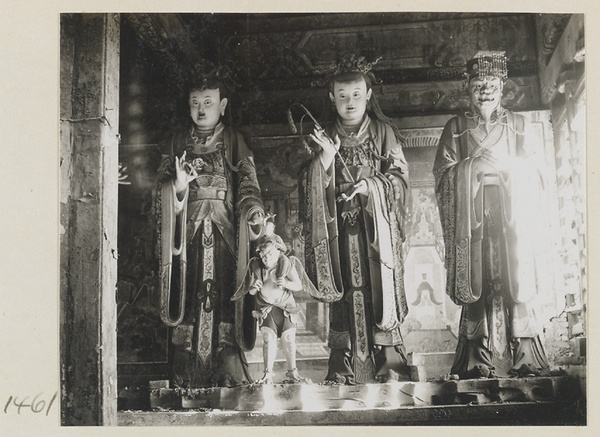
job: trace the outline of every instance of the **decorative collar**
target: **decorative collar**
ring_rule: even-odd
[[[367,113],[357,133],[356,134],[352,133],[348,134],[344,128],[338,117],[336,120],[336,127],[338,131],[343,137],[348,138],[355,137],[359,139],[365,136],[368,131],[368,128],[370,124],[371,120]]]
[[[196,127],[193,125],[191,130],[190,135],[195,145],[199,145],[206,148],[211,148],[216,145],[222,133],[224,128],[223,124],[220,121],[215,128],[212,134],[205,138],[201,138],[195,135],[195,131]]]
[[[508,111],[500,105],[492,114],[490,121],[490,124],[493,125],[500,123],[501,120],[507,116]],[[475,125],[485,124],[485,121],[482,119],[481,114],[467,111],[464,116],[471,122],[475,122]]]

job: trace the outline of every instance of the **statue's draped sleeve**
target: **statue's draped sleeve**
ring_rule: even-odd
[[[334,302],[342,298],[343,290],[339,253],[335,201],[334,164],[328,170],[324,169],[320,159],[315,155],[301,174],[299,191],[301,198],[303,229],[305,240],[305,256],[306,272],[324,302]]]
[[[483,206],[484,180],[480,165],[486,158],[478,154],[476,146],[469,152],[467,121],[461,116],[452,119],[447,123],[440,138],[433,169],[437,200],[445,244],[445,266],[447,274],[446,293],[456,304],[463,305],[475,302],[482,296],[483,278],[483,260],[482,248],[484,213]],[[507,129],[510,164],[496,170],[502,212],[502,223],[508,268],[510,294],[516,302],[527,301],[532,298],[542,281],[539,265],[534,268],[536,253],[538,258],[543,255],[539,249],[544,240],[539,231],[543,228],[540,221],[531,220],[535,210],[540,212],[542,184],[537,155],[541,149],[537,138],[523,116],[509,112],[507,118]]]
[[[445,247],[445,265],[447,273],[446,293],[456,303],[460,305],[474,302],[478,300],[481,294],[481,288],[476,286],[474,291],[471,285],[471,279],[479,284],[481,280],[481,273],[477,270],[474,278],[470,275],[471,265],[471,214],[469,214],[472,197],[472,193],[477,192],[477,188],[470,185],[473,168],[473,160],[468,158],[467,146],[459,140],[458,134],[462,119],[457,117],[450,120],[445,127],[439,141],[433,170],[436,187],[436,194],[440,215]],[[481,228],[476,228],[475,233]]]
[[[371,288],[373,309],[376,325],[383,331],[392,330],[401,324],[408,312],[404,286],[404,266],[402,256],[402,243],[405,237],[405,229],[409,172],[408,165],[403,153],[401,143],[390,125],[373,120],[370,126],[372,142],[376,152],[382,158],[380,170],[365,179],[368,191],[364,213],[369,216],[365,222],[373,225],[367,227],[367,236],[371,250],[369,255],[371,268]]]
[[[236,193],[235,204],[235,211],[237,222],[236,286],[236,290],[243,284],[245,276],[245,269],[251,258],[251,243],[259,237],[262,231],[262,224],[252,224],[248,221],[255,213],[260,212],[264,213],[254,160],[252,153],[241,134],[229,129],[225,134],[225,142],[232,145],[225,150],[231,152],[231,160],[234,177],[234,188]],[[255,308],[255,297],[247,293],[242,299],[236,300],[235,305],[235,328],[237,344],[245,351],[253,349],[256,339],[256,322],[251,313]]]
[[[154,207],[158,223],[157,250],[159,265],[160,293],[160,310],[161,320],[169,326],[173,327],[179,325],[185,317],[187,257],[187,231],[186,227],[188,190],[178,196],[174,187],[176,146],[181,139],[179,134],[175,134],[169,142],[162,143],[159,147],[163,157],[157,173],[157,185],[155,191]],[[181,293],[178,300],[179,304],[177,313],[175,317],[171,314],[170,307],[173,269],[177,272],[179,277],[176,281],[179,286]]]

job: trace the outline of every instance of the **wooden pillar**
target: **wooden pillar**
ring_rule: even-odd
[[[61,333],[61,420],[63,425],[116,425],[116,296],[117,266],[118,132],[120,15],[116,14],[62,14],[61,19],[60,135],[61,153],[60,165],[61,179]]]

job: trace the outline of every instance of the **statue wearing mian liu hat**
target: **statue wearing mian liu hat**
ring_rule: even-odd
[[[543,257],[549,251],[544,248],[543,204],[541,194],[543,187],[542,173],[535,156],[543,152],[542,145],[524,117],[502,107],[502,90],[508,75],[505,52],[479,52],[467,64],[465,81],[471,104],[470,110],[448,121],[441,136],[433,170],[436,182],[436,191],[445,241],[446,291],[450,298],[462,308],[459,330],[459,340],[451,373],[463,378],[498,377],[536,375],[547,372],[548,365],[540,336],[540,328],[536,316],[536,301],[539,294],[550,290],[545,288],[543,267],[548,264]]]

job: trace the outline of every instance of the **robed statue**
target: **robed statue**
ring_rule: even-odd
[[[445,242],[445,265],[447,272],[447,294],[462,310],[459,327],[459,339],[451,372],[461,378],[469,378],[535,375],[547,371],[548,365],[540,336],[541,329],[537,301],[540,294],[550,291],[543,286],[545,273],[542,192],[544,179],[539,157],[543,150],[539,140],[524,117],[503,108],[501,100],[504,83],[508,73],[504,52],[479,52],[467,65],[466,81],[471,105],[470,110],[448,121],[441,136],[433,170],[436,182],[436,191]]]
[[[172,328],[172,380],[175,385],[185,387],[235,386],[252,382],[243,350],[251,349],[248,339],[254,339],[255,321],[252,317],[253,300],[240,299],[234,303],[230,300],[242,278],[251,255],[252,243],[261,235],[264,216],[253,156],[242,135],[222,121],[227,107],[229,90],[226,69],[206,63],[194,73],[188,87],[189,123],[162,146],[163,162],[159,170],[159,185],[157,200],[160,221],[159,238],[161,294],[161,319]]]
[[[345,54],[332,71],[327,84],[333,119],[325,124],[322,130],[318,125],[311,137],[318,147],[300,180],[301,202],[304,213],[305,260],[307,273],[322,294],[331,296],[335,302],[330,304],[328,345],[330,352],[326,382],[333,384],[349,384],[410,379],[400,328],[407,311],[403,278],[404,272],[402,256],[403,232],[406,213],[405,209],[408,186],[408,166],[402,150],[402,138],[390,120],[382,114],[372,88],[375,78],[371,71],[373,64],[354,54]]]

